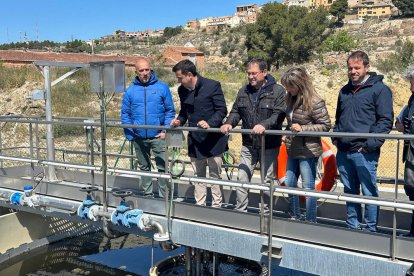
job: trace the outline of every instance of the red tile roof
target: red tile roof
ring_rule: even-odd
[[[167,49],[173,50],[177,52],[183,53],[200,54],[204,54],[203,52],[193,47],[176,46],[172,46],[167,48]]]
[[[70,53],[43,52],[15,50],[0,50],[0,61],[8,62],[13,62],[18,63],[19,61],[23,63],[29,63],[35,61],[43,61],[66,62],[85,63],[101,61],[124,61],[127,66],[133,66],[139,57],[139,56],[110,55],[94,55],[90,54]]]

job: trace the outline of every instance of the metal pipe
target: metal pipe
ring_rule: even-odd
[[[101,209],[99,209],[93,212],[94,217],[95,216],[104,218],[109,219],[111,219],[111,214],[113,213],[108,211],[106,212]]]
[[[58,198],[42,195],[35,194],[38,198],[38,204],[41,206],[46,207],[50,207],[58,209],[67,210],[72,212],[77,210],[78,208],[81,204],[80,202]],[[9,200],[11,195],[14,193],[18,192],[22,193],[24,192],[9,189],[1,188],[0,189],[0,197],[8,201]]]
[[[0,155],[2,154],[3,144],[2,135],[2,131],[0,131]],[[0,168],[3,168],[3,160],[0,160]],[[1,126],[2,127],[5,125]]]
[[[170,175],[166,174],[158,173],[154,172],[150,172],[136,171],[126,170],[111,168],[107,168],[107,171],[110,172],[116,173],[133,175],[144,176],[154,177],[159,178],[170,179],[171,177]]]
[[[54,161],[56,162],[50,161],[41,161],[37,162],[40,164],[49,165],[59,166],[69,168],[73,168],[89,170],[101,171],[102,170],[100,167],[96,166],[91,166],[74,164],[61,162]]]
[[[110,228],[109,220],[104,218],[103,221],[103,231],[106,237],[110,238],[110,239],[119,237],[121,235],[116,235]]]
[[[52,102],[51,87],[50,66],[43,66],[43,74],[45,83],[44,84],[46,95],[45,111],[46,113],[46,120],[50,122],[52,121]],[[47,155],[47,159],[53,161],[55,160],[54,144],[53,129],[52,124],[47,124],[46,129],[46,135]],[[55,171],[55,167],[49,164],[47,172],[47,179],[50,181],[56,181],[57,179]]]
[[[331,137],[368,138],[391,139],[395,139],[414,140],[414,134],[388,134],[366,133],[356,133],[334,132],[315,132],[309,131],[295,132],[283,130],[267,130],[265,135],[286,135],[297,136],[320,137]],[[22,123],[35,123],[49,125],[61,125],[84,126],[93,126],[100,127],[100,124],[96,123],[67,122],[56,121],[27,120],[22,121]],[[134,128],[138,129],[140,128],[162,130],[168,130],[172,129],[168,126],[160,126],[138,125],[110,124],[106,124],[107,127],[122,128]],[[210,132],[214,132],[219,133],[221,129],[217,128],[202,129],[194,127],[178,127],[174,130],[191,131]],[[243,129],[235,128],[230,132],[232,133],[251,134],[251,129]],[[0,116],[0,122],[16,122],[16,119],[7,118]]]
[[[185,262],[186,272],[186,276],[192,276],[192,270],[191,253],[191,247],[187,246],[185,248]]]
[[[201,274],[201,253],[199,248],[196,248],[195,251],[195,274],[196,276],[200,276]]]
[[[29,125],[29,137],[30,159],[34,159],[33,144],[33,127],[31,122]],[[31,174],[31,179],[33,187],[34,188],[35,188],[34,171],[34,163],[30,163],[31,171],[30,176]]]
[[[273,210],[273,205],[274,185],[274,177],[270,180],[270,184],[269,203],[269,208],[268,227],[268,275],[271,276],[272,272],[272,256],[273,252],[272,247],[272,237],[273,239],[272,232],[272,224],[273,218],[272,220]]]
[[[33,163],[38,163],[41,161],[37,160],[28,158],[20,157],[16,157],[6,156],[0,155],[0,160],[18,161],[20,162]]]
[[[399,201],[393,202],[383,200],[375,198],[369,199],[365,197],[350,194],[346,196],[332,192],[325,192],[313,190],[311,191],[306,191],[294,188],[281,187],[275,187],[275,192],[297,195],[316,197],[341,201],[346,201],[360,203],[365,203],[382,206],[399,208],[403,209],[414,210],[414,203],[404,203]],[[221,185],[232,187],[241,187],[251,189],[269,191],[269,187],[261,185],[246,183],[240,183],[222,180],[204,179],[201,180],[206,183]],[[141,175],[157,177],[169,179],[171,177],[165,174],[147,173],[124,170],[108,169],[110,171],[132,175]],[[41,163],[46,164],[50,161],[40,161],[27,158],[21,158],[5,156],[0,156],[0,160],[8,160],[26,162]],[[99,170],[99,167],[92,167],[77,165],[72,165],[67,163],[49,162],[53,164],[64,167],[68,167]],[[193,177],[179,177],[180,180],[192,182],[199,182],[201,178]]]
[[[260,159],[260,170],[261,184],[264,185],[265,183],[265,156],[265,135],[263,135],[259,138],[261,138]],[[260,209],[260,234],[263,235],[264,233],[264,228],[265,224],[264,219],[264,194],[263,190],[260,190],[260,202],[261,200]]]
[[[397,210],[394,206],[393,213],[393,228],[391,242],[391,258],[393,261],[396,259],[397,241],[396,243],[397,235],[397,221],[396,212]],[[396,201],[398,197],[398,187],[397,183],[399,171],[399,156],[400,140],[397,140],[397,147],[396,154],[397,152],[396,159],[396,171],[395,184],[394,189],[395,187],[394,194],[394,201]]]
[[[40,144],[39,137],[39,128],[37,122],[35,125],[35,132],[36,136],[35,134],[36,140],[36,159],[40,160],[40,149],[39,142]]]
[[[92,166],[94,166],[95,161],[94,150],[94,129],[92,125],[89,130],[90,131],[89,135],[90,135],[89,139],[90,151],[90,161]],[[95,171],[93,170],[91,170],[91,185],[95,185]]]

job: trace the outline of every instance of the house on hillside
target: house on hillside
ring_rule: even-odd
[[[196,65],[198,69],[203,69],[205,64],[205,57],[203,52],[199,50],[194,47],[174,46],[172,46],[165,49],[162,54],[164,66],[172,68],[175,64],[182,60],[183,60],[187,59],[191,61]]]
[[[387,18],[391,16],[392,15],[392,11],[393,5],[389,3],[385,2],[380,2],[373,0],[367,0],[362,2],[353,8],[357,9],[359,18],[369,17],[373,17],[378,18],[383,17]]]
[[[236,27],[242,24],[255,23],[259,14],[261,11],[262,7],[253,3],[248,5],[241,5],[236,7],[236,11],[234,15],[230,16],[220,16],[212,17],[212,16],[205,18],[186,21],[186,25],[185,30],[189,31],[193,31],[204,30],[211,33],[216,30],[220,30],[232,28]],[[307,0],[301,0],[304,1],[309,1]]]

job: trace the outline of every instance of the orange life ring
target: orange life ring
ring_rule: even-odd
[[[315,184],[315,189],[321,191],[330,191],[334,185],[337,174],[337,168],[336,159],[334,154],[329,145],[322,139],[322,157],[324,169],[323,177]],[[279,154],[277,160],[277,177],[279,181],[280,185],[285,186],[285,181],[287,162],[288,155],[286,146],[283,142],[279,150]]]

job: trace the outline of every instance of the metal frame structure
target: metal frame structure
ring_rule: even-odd
[[[367,197],[352,195],[345,195],[332,192],[306,191],[298,189],[263,184],[246,183],[199,178],[190,175],[186,175],[174,180],[175,200],[171,202],[166,199],[151,199],[140,196],[136,185],[137,177],[144,175],[173,180],[169,174],[153,173],[113,168],[107,168],[108,172],[112,172],[118,175],[108,176],[108,191],[127,189],[135,193],[126,199],[128,203],[133,209],[138,207],[158,220],[166,227],[170,227],[172,241],[179,244],[257,261],[267,263],[271,271],[280,266],[316,274],[331,275],[339,275],[354,271],[362,272],[369,275],[386,271],[393,275],[401,275],[414,260],[414,240],[398,237],[397,221],[409,221],[409,213],[399,211],[400,209],[413,210],[414,206],[412,202]],[[101,196],[103,178],[101,165],[87,165],[36,159],[33,155],[34,149],[30,150],[32,158],[0,155],[1,160],[26,162],[30,166],[3,168],[0,177],[0,197],[8,192],[21,190],[24,185],[33,183],[33,174],[41,170],[41,166],[53,166],[67,169],[56,169],[56,176],[59,182],[45,180],[38,187],[35,193],[64,201],[70,201],[76,209],[81,203],[85,195],[78,188],[92,184],[90,171],[95,171],[94,180],[98,185],[100,191],[94,192],[95,199],[102,204],[106,202],[109,209],[116,208],[120,200],[109,193],[107,199]],[[227,187],[237,187],[241,186],[259,191],[251,195],[251,202],[262,200],[261,192],[270,191],[275,195],[276,207],[270,211],[275,215],[270,220],[259,210],[253,213],[239,213],[227,208],[219,209],[196,206],[186,199],[192,194],[192,186],[187,184],[195,181],[203,181],[208,184],[218,184]],[[385,206],[382,211],[387,217],[381,221],[383,233],[373,234],[346,229],[343,222],[345,213],[344,206],[340,201],[350,201],[375,204]],[[318,209],[319,214],[325,214],[318,219],[323,223],[313,224],[289,220],[283,212],[287,207],[281,199],[288,194],[296,194],[323,198],[330,201]],[[97,223],[83,220],[73,215],[73,211],[55,206],[41,210],[23,206],[13,206],[3,199],[0,205],[9,208],[96,225]],[[30,120],[0,119],[0,121],[16,121],[28,124],[54,124],[100,126],[95,123],[65,122]],[[381,138],[413,139],[412,135],[382,135]],[[117,226],[112,228],[121,231],[147,235],[141,231]],[[269,131],[269,134],[294,134],[286,131]],[[329,270],[333,265],[336,269],[341,265],[338,260],[344,265],[339,272]],[[227,189],[225,198],[231,198],[231,189]],[[181,128],[178,130],[197,131],[197,128]],[[144,127],[115,125],[107,125],[113,127]],[[306,133],[310,135],[328,135],[325,133]],[[342,133],[327,133],[333,136],[340,136]],[[353,134],[360,136],[371,136],[368,134]],[[321,261],[323,265],[310,265]],[[366,267],[367,262],[376,266]],[[103,227],[102,222],[98,222],[98,227]],[[242,133],[248,130],[234,130]],[[304,264],[300,259],[308,259]],[[133,178],[119,175],[132,175]],[[206,131],[218,131],[216,128]],[[343,214],[338,215],[338,209]]]
[[[37,67],[42,74],[44,78],[45,107],[45,111],[46,121],[51,122],[53,118],[52,117],[52,87],[60,82],[78,71],[82,68],[90,67],[89,64],[79,63],[60,62],[40,61],[35,61],[33,64]],[[47,128],[46,136],[47,152],[47,158],[51,161],[55,160],[54,139],[52,125],[48,123]],[[75,68],[53,81],[51,81],[50,68],[51,66],[56,67],[66,67]],[[50,181],[56,181],[55,168],[53,165],[50,165],[47,172],[47,176]]]
[[[331,192],[309,191],[296,188],[281,187],[275,183],[265,184],[263,168],[260,174],[260,183],[242,183],[232,180],[226,181],[195,177],[188,174],[175,179],[168,173],[145,172],[107,167],[106,162],[107,153],[105,146],[106,128],[141,128],[166,130],[168,135],[169,127],[125,125],[107,123],[105,111],[102,107],[105,103],[101,100],[101,123],[72,121],[63,123],[52,119],[51,87],[89,64],[41,61],[35,63],[44,76],[45,84],[46,115],[45,120],[27,117],[0,118],[0,122],[27,123],[29,131],[29,157],[5,155],[0,151],[0,161],[22,162],[28,165],[0,168],[0,206],[15,210],[58,218],[102,228],[110,235],[115,231],[153,236],[141,229],[108,224],[109,213],[120,206],[122,199],[114,195],[114,191],[129,191],[124,202],[131,208],[138,208],[155,219],[159,226],[167,229],[171,242],[185,246],[234,256],[260,262],[268,266],[269,275],[280,267],[284,267],[320,275],[347,275],[351,273],[367,275],[403,275],[414,260],[414,240],[397,236],[401,229],[406,229],[410,211],[414,210],[414,203],[397,200],[398,188],[398,161],[396,166],[395,189],[391,199],[368,197]],[[56,124],[101,128],[101,164],[59,162],[55,160],[55,151],[52,126]],[[246,213],[234,212],[231,204],[219,209],[193,205],[193,189],[192,182],[223,185],[226,200],[232,197],[234,187],[244,187],[255,191],[249,195],[251,202],[264,202],[263,196],[265,192],[271,194],[270,211],[271,217],[265,215],[263,208]],[[346,229],[344,222],[345,216],[344,201],[381,205],[380,233],[368,233]],[[318,224],[290,220],[285,213],[287,207],[284,198],[289,194],[308,196],[324,199],[328,201],[318,208]],[[264,135],[280,135],[377,138],[397,140],[397,153],[400,139],[413,140],[414,135],[388,134],[305,132],[296,133],[288,131],[268,131],[261,137],[264,150]],[[141,175],[168,179],[171,183],[164,199],[142,197],[137,188],[137,180]],[[83,219],[74,213],[84,202],[85,194],[80,188],[92,186],[98,190],[90,190],[95,202],[104,209],[98,211],[98,221]],[[33,185],[36,195],[42,198],[42,206],[11,205],[10,195],[21,191],[24,185]],[[38,125],[46,125],[47,149],[46,160],[39,160],[38,143],[34,143],[33,124],[37,133]],[[75,68],[52,82],[50,75],[50,66]],[[35,185],[34,175],[46,167],[48,178]],[[205,129],[181,127],[173,131],[188,131],[219,132],[219,129]],[[233,133],[251,134],[251,130],[233,129]],[[92,150],[85,155],[94,156],[93,147],[86,147]]]

